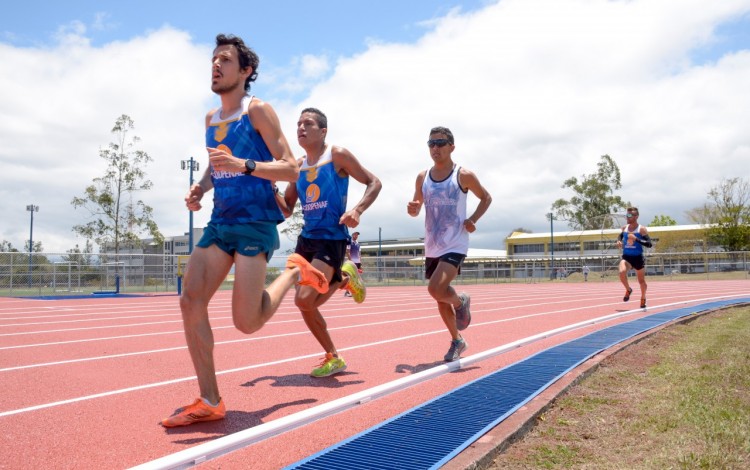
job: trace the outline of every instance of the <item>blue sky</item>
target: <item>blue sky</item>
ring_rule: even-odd
[[[127,2],[105,1],[100,0],[59,2],[32,0],[7,4],[0,19],[0,29],[7,40],[19,46],[51,43],[51,37],[64,25],[76,22],[97,26],[90,36],[93,45],[99,46],[112,41],[127,39],[161,27],[165,24],[190,32],[196,42],[210,43],[218,32],[233,32],[244,37],[269,56],[287,57],[300,54],[329,50],[348,55],[363,51],[367,37],[386,40],[411,41],[418,39],[424,31],[414,25],[445,15],[454,8],[469,12],[486,4],[486,0],[415,0],[411,1],[383,0],[376,3],[339,0],[316,2],[292,0],[286,1],[253,1],[220,3],[222,10],[217,9],[216,3],[195,0],[175,1],[134,0]]]
[[[4,8],[0,23],[1,39],[17,46],[36,47],[53,45],[61,28],[70,30],[76,23],[84,25],[92,46],[99,47],[115,41],[126,41],[167,25],[188,32],[195,43],[212,44],[217,33],[231,33],[243,37],[261,56],[261,69],[283,67],[295,58],[308,54],[337,57],[354,55],[365,51],[370,42],[414,42],[426,32],[423,25],[456,9],[466,14],[486,4],[485,0],[448,0],[426,1],[383,0],[376,3],[342,0],[320,1],[262,1],[226,2],[220,11],[213,2],[191,0],[180,1],[139,0],[125,2],[111,1],[47,1],[14,2]]]
[[[210,91],[210,55],[217,32],[240,34],[261,55],[260,76],[251,91],[274,105],[294,153],[300,155],[293,128],[301,108],[314,105],[329,114],[329,142],[347,147],[384,182],[382,195],[362,219],[362,239],[390,238],[422,236],[424,219],[405,215],[417,173],[431,164],[424,144],[430,127],[446,124],[456,134],[455,162],[476,172],[495,200],[472,237],[472,247],[502,249],[505,236],[518,227],[542,233],[550,228],[545,216],[554,200],[572,196],[560,187],[566,178],[593,173],[601,155],[609,153],[621,168],[623,188],[617,193],[641,208],[642,222],[663,214],[689,224],[684,212],[704,204],[708,190],[725,177],[747,177],[750,153],[750,0],[643,0],[621,1],[594,0],[410,1],[237,2],[217,8],[215,3],[191,1],[110,1],[44,2],[32,0],[5,4],[0,19],[0,158],[9,177],[0,189],[1,237],[21,249],[28,236],[28,203],[41,206],[34,219],[34,239],[42,241],[47,251],[64,251],[82,243],[70,230],[89,216],[69,204],[104,170],[97,151],[111,142],[113,121],[124,112],[134,119],[140,146],[155,160],[145,169],[155,186],[143,199],[153,207],[156,220],[167,237],[187,231],[187,215],[182,201],[188,175],[179,169],[179,161],[193,156],[204,164],[203,117],[218,101]],[[208,208],[195,215],[198,227],[208,221]],[[350,198],[359,199],[362,190],[353,183]],[[561,221],[554,229],[567,230]]]

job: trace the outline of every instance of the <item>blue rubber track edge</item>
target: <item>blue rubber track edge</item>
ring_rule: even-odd
[[[740,304],[750,303],[750,298],[718,301],[662,312],[609,327],[568,342],[552,347],[444,394],[287,467],[287,469],[345,469],[349,470],[366,469],[438,469],[568,372],[600,352],[656,327],[693,314]]]

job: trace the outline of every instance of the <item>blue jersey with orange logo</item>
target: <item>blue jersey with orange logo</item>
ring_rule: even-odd
[[[301,235],[307,238],[315,239],[344,240],[349,238],[347,226],[339,223],[340,218],[346,210],[349,178],[338,175],[333,164],[330,145],[315,165],[308,165],[306,158],[304,159],[296,185],[304,217],[304,225]]]
[[[644,238],[640,232],[642,226],[638,225],[632,232],[628,231],[628,227],[627,225],[622,228],[623,244],[623,255],[634,256],[642,255],[644,251],[642,244],[635,241],[629,239],[629,233],[633,234],[637,240],[643,240]]]
[[[211,168],[211,177],[214,188],[214,206],[211,216],[211,222],[231,225],[262,221],[282,222],[284,217],[276,202],[272,185],[269,180],[242,173],[234,173],[216,170]],[[213,115],[206,131],[206,146],[221,149],[236,157],[264,162],[272,161],[273,157],[262,137],[254,128],[247,113],[248,106],[253,97],[246,97],[242,102],[242,108],[235,114],[227,118],[221,119],[221,110],[216,111]]]

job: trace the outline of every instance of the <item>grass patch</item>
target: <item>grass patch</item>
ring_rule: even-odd
[[[750,468],[750,308],[739,307],[704,315],[691,323],[669,327],[605,360],[597,371],[574,387],[548,410],[533,430],[498,457],[491,468],[557,468],[738,469]]]

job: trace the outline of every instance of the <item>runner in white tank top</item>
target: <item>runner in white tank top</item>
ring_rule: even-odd
[[[451,252],[466,255],[468,250],[469,242],[469,231],[462,225],[466,217],[467,193],[459,185],[458,176],[460,169],[455,166],[447,178],[437,182],[428,170],[422,186],[422,193],[424,197],[425,215],[425,253],[427,257],[436,258]]]
[[[453,133],[446,127],[434,127],[430,132],[428,146],[434,165],[418,175],[413,199],[407,205],[407,213],[414,217],[418,216],[422,206],[426,207],[425,234],[426,276],[429,280],[429,293],[436,300],[441,317],[452,339],[450,347],[444,358],[446,362],[456,361],[467,347],[467,343],[458,331],[466,329],[471,321],[469,294],[457,294],[450,284],[460,272],[460,266],[468,251],[469,233],[476,231],[476,224],[490,205],[492,198],[474,173],[453,163],[451,154],[455,148]],[[466,217],[467,194],[469,190],[479,199],[479,203],[471,216]]]

